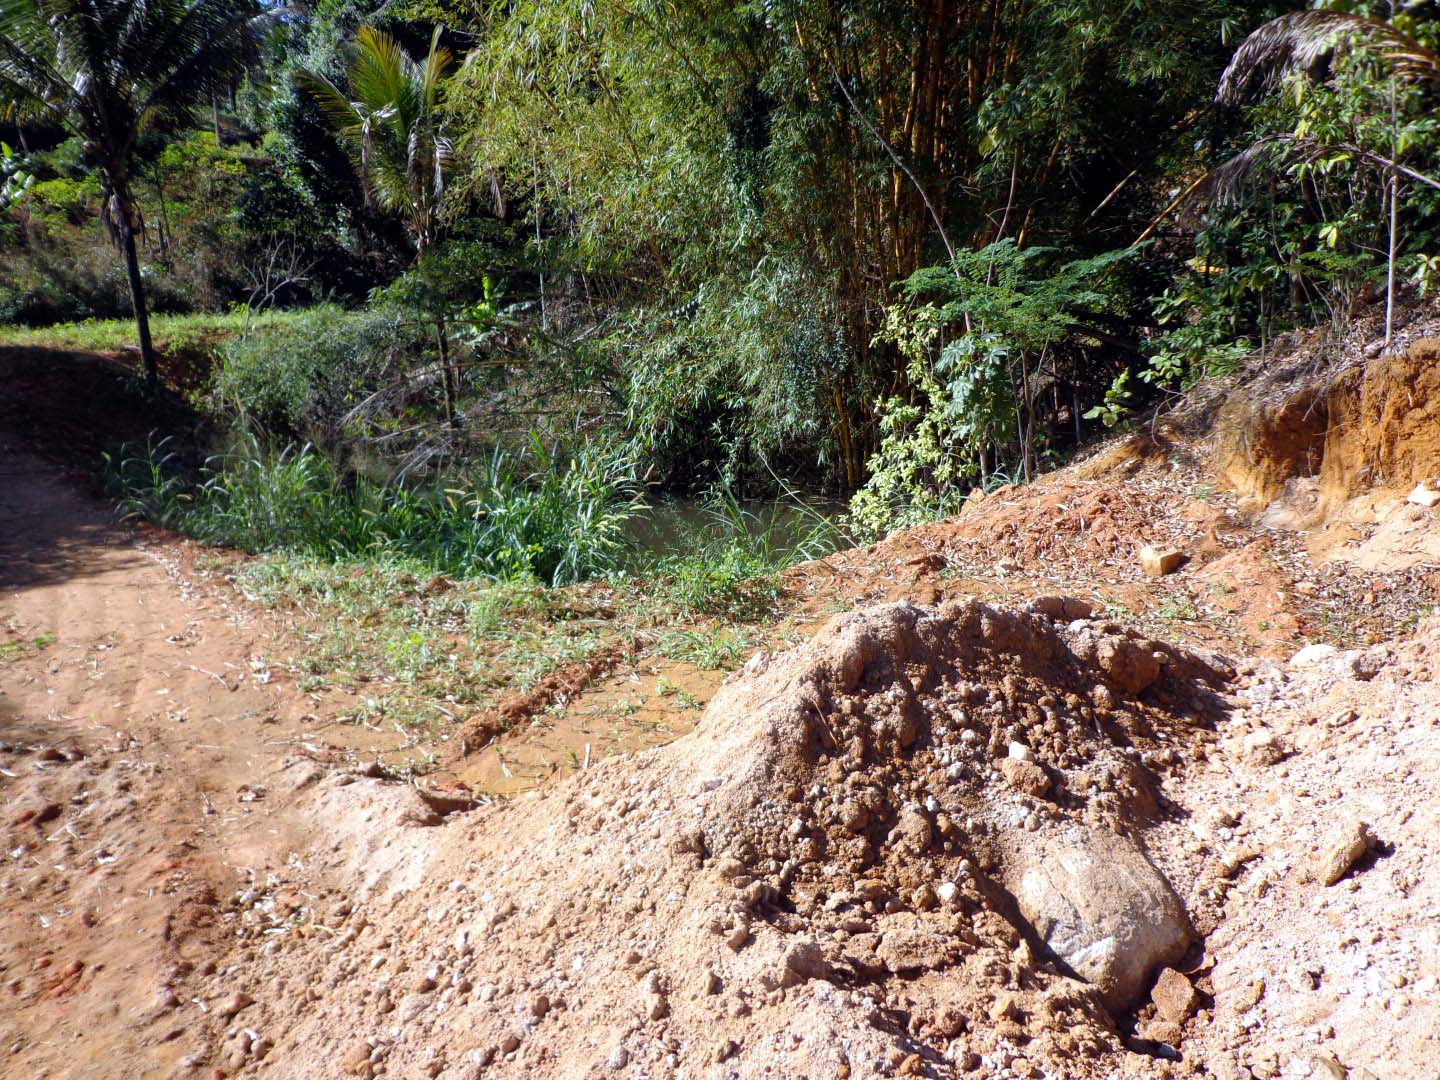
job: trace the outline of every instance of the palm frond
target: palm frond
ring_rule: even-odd
[[[1212,170],[1197,191],[1204,190],[1214,203],[1224,206],[1239,204],[1250,181],[1256,174],[1275,162],[1278,156],[1284,155],[1286,149],[1279,137],[1266,137],[1258,140]]]
[[[1386,22],[1347,13],[1328,11],[1299,11],[1271,20],[1252,32],[1236,52],[1219,81],[1217,100],[1225,104],[1237,104],[1270,90],[1290,73],[1302,72],[1318,77],[1338,52],[1358,47],[1378,49],[1398,73],[1413,78],[1440,79],[1440,56]]]
[[[289,8],[264,9],[254,0],[193,0],[183,17],[175,22],[167,35],[167,47],[174,50],[169,68],[151,87],[140,107],[143,116],[152,111],[173,111],[220,92],[245,70],[257,63],[264,38]]]
[[[328,78],[321,73],[305,70],[297,70],[292,77],[298,87],[308,93],[344,138],[354,138],[361,135],[367,119],[352,101]]]
[[[43,10],[32,0],[0,0],[0,104],[16,113],[38,117],[64,109],[70,85],[59,70],[57,42],[47,26]]]
[[[355,99],[373,111],[386,105],[401,103],[412,80],[413,64],[398,41],[388,34],[370,27],[363,27],[356,33],[355,56],[349,74],[350,89]]]
[[[433,31],[429,49],[420,82],[427,105],[433,107],[437,102],[440,87],[454,65],[454,58],[452,53],[440,44],[442,27],[437,25]]]

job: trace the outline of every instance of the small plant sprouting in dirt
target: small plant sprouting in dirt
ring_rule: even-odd
[[[1440,605],[1429,605],[1415,608],[1404,616],[1396,625],[1396,636],[1412,634],[1421,622],[1433,616],[1440,617]]]
[[[19,659],[32,653],[42,651],[57,640],[56,633],[46,631],[28,640],[24,640],[0,643],[0,661],[10,661]]]
[[[1162,603],[1159,610],[1160,616],[1169,621],[1194,621],[1199,618],[1199,613],[1194,605],[1188,598],[1180,597],[1168,597]]]
[[[620,717],[626,718],[634,716],[643,703],[643,699],[622,698],[612,705],[610,711]]]
[[[685,711],[699,710],[703,706],[694,696],[684,689],[676,685],[662,675],[656,681],[656,691],[661,697],[673,698],[678,706]]]
[[[436,767],[438,757],[432,751],[416,756],[408,755],[401,761],[392,765],[389,769],[398,776],[413,779],[425,776]]]

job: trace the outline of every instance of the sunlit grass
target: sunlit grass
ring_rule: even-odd
[[[271,311],[248,315],[243,311],[220,313],[158,314],[150,317],[151,334],[156,347],[162,350],[186,350],[214,345],[249,330],[278,326],[297,317],[299,312]],[[112,351],[139,347],[134,319],[89,319],[82,321],[35,328],[0,326],[0,346],[31,346],[83,351]]]

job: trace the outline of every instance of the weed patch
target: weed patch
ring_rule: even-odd
[[[124,516],[144,518],[208,542],[257,553],[280,551],[327,558],[415,562],[433,574],[505,580],[538,580],[559,586],[604,575],[620,567],[628,553],[623,527],[642,507],[630,462],[620,454],[588,446],[566,455],[533,443],[528,459],[496,450],[475,473],[428,489],[356,479],[347,483],[326,457],[308,446],[274,447],[252,433],[243,436],[234,451],[211,459],[193,484],[165,439],[109,457],[111,486]]]
[[[0,643],[0,662],[13,661],[43,650],[55,642],[57,638],[53,632],[44,632],[30,639]]]
[[[660,655],[668,659],[691,663],[703,670],[733,670],[743,662],[755,641],[749,636],[732,630],[716,627],[707,629],[669,631],[658,636],[655,648]]]

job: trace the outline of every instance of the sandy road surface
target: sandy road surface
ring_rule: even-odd
[[[286,844],[286,825],[264,788],[286,747],[279,695],[236,612],[186,586],[175,569],[176,548],[113,523],[105,507],[80,496],[54,467],[0,440],[0,823],[0,1074],[10,1077],[133,1077],[169,1075],[186,1051],[187,1011],[199,1006],[177,1001],[192,966],[204,967],[216,893],[244,879],[244,865]]]

